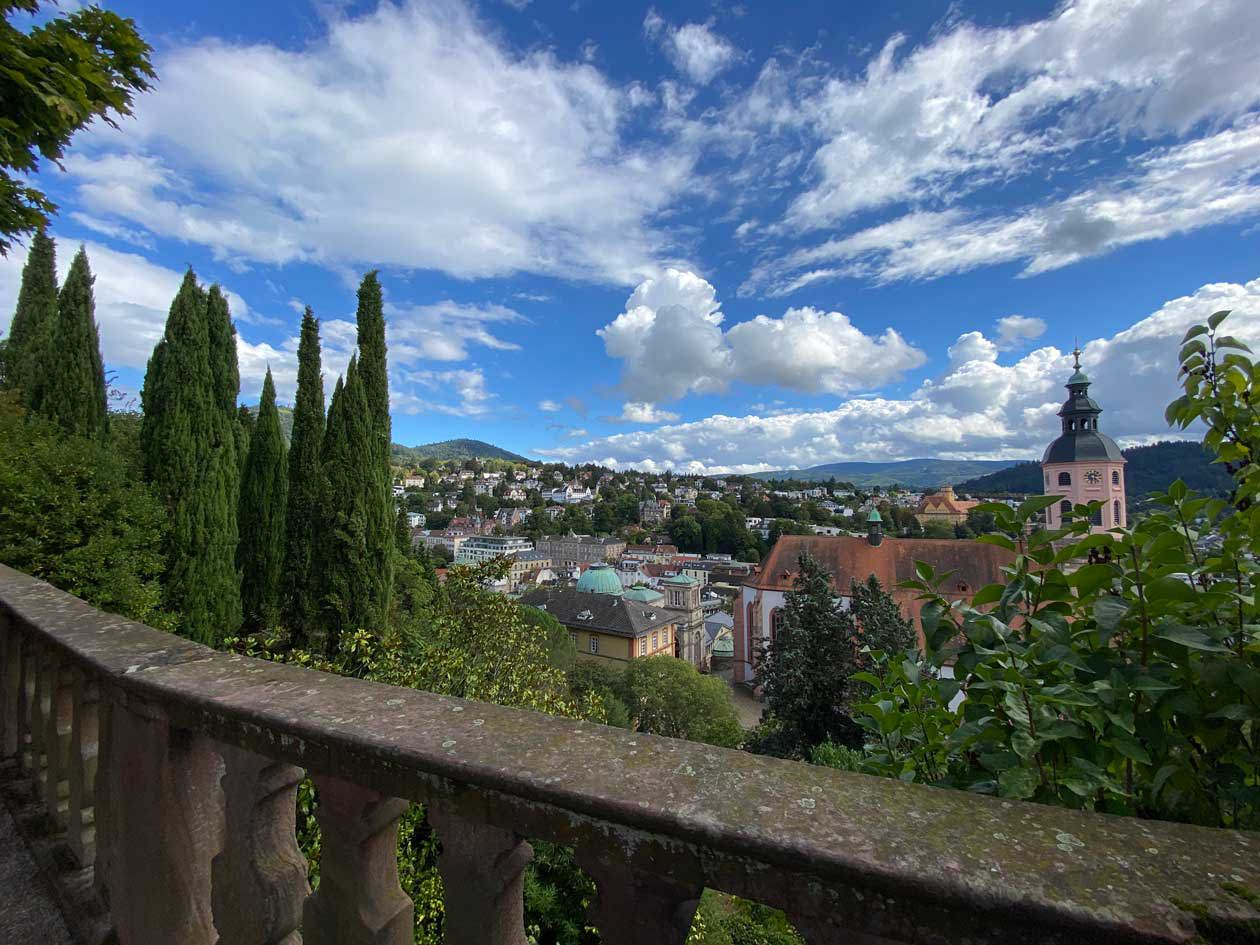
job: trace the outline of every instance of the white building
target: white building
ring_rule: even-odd
[[[476,536],[468,539],[462,543],[455,557],[455,562],[459,564],[479,564],[501,556],[514,557],[518,554],[535,550],[533,542],[526,538],[514,536]]]

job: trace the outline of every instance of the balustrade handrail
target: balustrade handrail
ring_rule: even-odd
[[[1218,934],[1230,941],[1260,941],[1260,835],[1080,812],[883,779],[366,681],[220,652],[101,611],[28,575],[0,566],[0,614],[8,620],[8,639],[22,638],[98,681],[112,702],[223,745],[393,798],[433,803],[465,824],[576,847],[581,863],[599,878],[598,863],[613,863],[636,877],[638,895],[650,898],[652,875],[682,890],[711,886],[786,909],[811,942],[831,941],[845,929],[898,941],[1109,941],[1186,942]]]

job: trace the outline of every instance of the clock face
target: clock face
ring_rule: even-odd
[[[1101,472],[1095,469],[1090,469],[1085,474],[1085,478],[1088,483],[1095,485],[1101,482],[1102,478]]]

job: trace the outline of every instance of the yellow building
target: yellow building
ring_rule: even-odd
[[[926,495],[920,500],[914,515],[921,525],[926,526],[932,522],[941,522],[951,525],[966,523],[969,511],[979,503],[975,501],[958,499],[955,495],[952,485],[946,484],[938,492]]]
[[[678,655],[681,633],[688,627],[691,615],[688,611],[666,608],[664,594],[645,587],[623,588],[614,570],[606,564],[595,564],[582,574],[576,588],[541,588],[523,595],[520,602],[546,611],[569,630],[579,656],[584,658],[622,662],[658,654]]]

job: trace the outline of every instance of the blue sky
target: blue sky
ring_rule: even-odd
[[[1233,307],[1238,335],[1260,336],[1260,5],[1248,0],[1096,0],[1065,4],[605,3],[577,0],[196,3],[112,1],[154,45],[159,83],[118,130],[97,127],[77,138],[63,172],[47,168],[39,179],[63,208],[55,226],[63,267],[80,240],[90,248],[105,355],[121,386],[135,389],[184,266],[229,288],[240,335],[244,402],[254,401],[268,363],[291,398],[299,308],[309,303],[323,321],[328,391],[351,353],[354,286],[365,269],[380,267],[388,301],[395,439],[404,443],[473,436],[534,456],[697,471],[778,468],[845,459],[1035,456],[1054,429],[1073,340],[1079,336],[1110,433],[1130,444],[1161,437],[1177,339],[1192,319]],[[23,252],[0,261],[0,320],[10,316]]]

